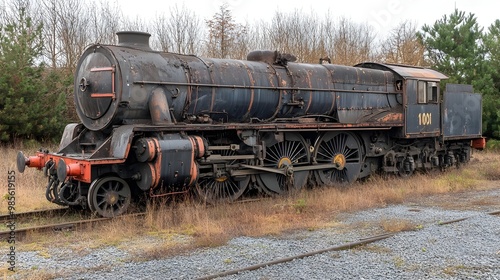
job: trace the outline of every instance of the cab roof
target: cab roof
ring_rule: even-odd
[[[398,64],[389,64],[370,62],[365,62],[355,65],[355,67],[367,68],[383,70],[390,71],[395,73],[399,75],[405,79],[418,79],[435,81],[439,81],[445,79],[449,77],[437,71],[431,69],[420,67]]]

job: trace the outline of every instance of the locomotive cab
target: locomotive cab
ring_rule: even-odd
[[[466,85],[447,84],[445,92],[441,95],[441,81],[446,80],[447,76],[435,70],[412,66],[374,63],[363,63],[355,66],[360,67],[377,69],[394,72],[397,90],[401,91],[400,101],[404,108],[404,126],[400,128],[397,137],[409,139],[435,137],[440,137],[444,140],[450,139],[481,138],[481,126],[482,122],[481,105],[481,95],[473,92],[472,86]]]
[[[407,79],[405,85],[406,94],[405,119],[405,126],[404,137],[407,138],[429,137],[440,136],[441,134],[441,118],[439,94],[439,87],[440,81],[435,79],[426,79],[420,78],[418,79]]]
[[[370,63],[363,63],[356,66],[377,69],[394,72],[395,77],[396,87],[400,92],[401,96],[400,101],[404,109],[404,121],[405,125],[399,129],[398,137],[403,138],[411,138],[434,137],[441,135],[441,123],[440,94],[439,89],[440,81],[449,78],[439,72],[433,70],[411,66],[390,64]]]

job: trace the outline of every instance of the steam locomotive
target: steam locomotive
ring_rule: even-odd
[[[417,169],[445,168],[467,162],[470,158],[471,148],[484,148],[485,142],[481,135],[482,98],[468,85],[447,84],[443,94],[439,83],[447,76],[433,70],[408,66],[368,62],[349,67],[340,65],[294,63],[294,56],[273,51],[253,51],[246,60],[216,59],[154,51],[149,46],[149,33],[117,32],[120,42],[116,45],[91,45],[81,56],[76,70],[74,91],[76,110],[81,122],[66,125],[57,153],[40,150],[36,155],[27,157],[20,151],[17,157],[18,170],[22,173],[26,166],[43,170],[48,177],[46,196],[49,201],[62,205],[86,207],[105,217],[118,216],[126,211],[132,199],[145,193],[150,197],[169,196],[193,192],[208,203],[237,200],[246,190],[257,190],[270,194],[278,194],[310,185],[344,185],[379,171],[409,176]]]

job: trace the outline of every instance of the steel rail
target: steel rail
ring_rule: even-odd
[[[455,219],[447,221],[439,222],[438,221],[438,225],[445,225],[460,222],[471,218],[476,216],[470,216],[468,217]],[[485,214],[490,215],[500,215],[500,210],[495,210],[497,211],[493,211],[485,213]]]
[[[29,232],[43,232],[60,231],[64,230],[71,231],[88,224],[91,225],[99,223],[105,221],[109,221],[115,219],[120,219],[128,217],[137,217],[144,216],[146,213],[134,213],[136,214],[122,215],[117,217],[111,218],[97,218],[82,220],[67,222],[52,224],[42,225],[22,228],[4,231],[0,231],[0,240],[3,239],[3,240],[15,237],[17,239],[25,236]]]
[[[39,217],[52,216],[66,213],[67,211],[71,211],[71,209],[66,207],[64,208],[59,208],[49,209],[37,210],[22,212],[17,212],[12,214],[4,214],[0,215],[0,222],[6,222],[10,220],[14,220],[25,219],[33,217]]]

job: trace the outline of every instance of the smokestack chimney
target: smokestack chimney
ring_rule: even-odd
[[[152,50],[149,45],[149,38],[151,34],[145,32],[131,31],[120,31],[116,33],[118,37],[118,46],[122,46],[140,49],[148,51]]]

